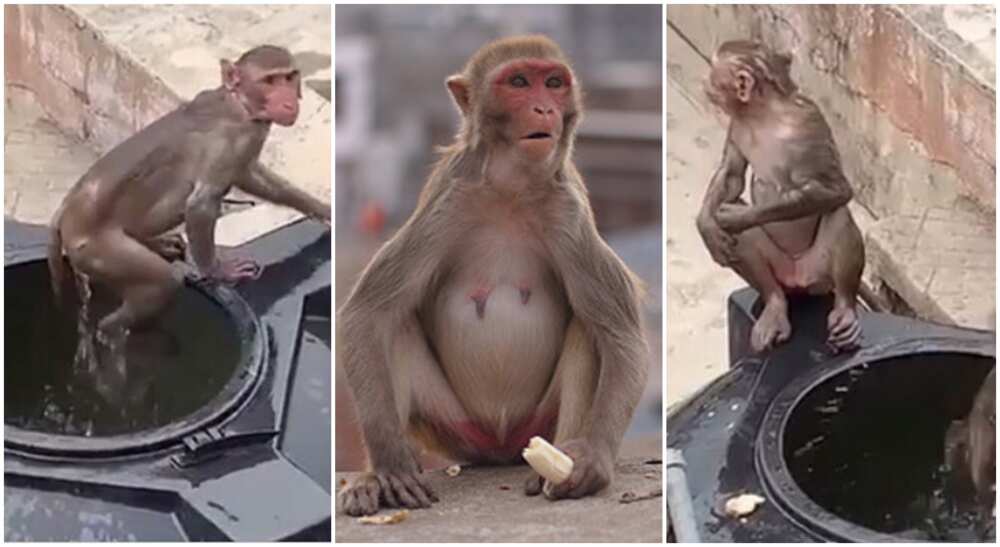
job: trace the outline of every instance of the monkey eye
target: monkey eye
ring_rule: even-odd
[[[546,87],[554,89],[559,88],[563,86],[563,81],[560,77],[556,76],[552,76],[547,79],[545,83]]]
[[[529,83],[527,79],[522,75],[516,75],[510,79],[510,85],[517,88],[521,88],[528,87]]]
[[[274,85],[276,79],[275,75],[272,74],[265,77],[265,82],[269,85]]]

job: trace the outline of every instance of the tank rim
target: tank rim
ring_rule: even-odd
[[[224,285],[185,279],[185,288],[197,291],[217,305],[223,308],[233,322],[240,345],[241,360],[235,367],[230,378],[215,396],[192,413],[160,427],[115,435],[92,437],[41,432],[4,424],[4,450],[30,457],[47,460],[70,460],[119,457],[145,453],[181,445],[185,437],[211,426],[218,425],[232,418],[257,388],[266,372],[267,362],[267,335],[256,315],[245,300],[233,289]],[[33,260],[9,264],[4,268],[22,267],[38,262]]]
[[[842,518],[813,501],[798,485],[785,462],[784,453],[784,432],[794,410],[808,393],[831,378],[859,365],[904,356],[933,353],[953,353],[996,358],[995,340],[967,339],[956,337],[935,337],[916,340],[894,340],[869,348],[865,348],[850,356],[835,358],[794,379],[780,391],[768,407],[758,432],[755,453],[755,466],[769,497],[774,500],[779,510],[796,525],[810,533],[835,541],[864,542],[911,542],[903,538],[871,529]]]

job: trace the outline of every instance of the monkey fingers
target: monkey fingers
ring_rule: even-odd
[[[543,491],[548,499],[554,500],[568,498],[575,499],[596,493],[606,487],[610,482],[611,468],[613,464],[613,459],[610,454],[602,457],[592,446],[589,442],[582,439],[573,439],[558,447],[573,460],[573,471],[567,479],[557,485],[553,485],[547,481]]]
[[[525,481],[524,488],[525,495],[530,496],[537,496],[542,492],[544,480],[538,473],[532,470]]]
[[[380,484],[373,473],[365,473],[354,479],[337,494],[343,511],[350,516],[358,516],[374,514],[379,510]]]
[[[828,315],[828,335],[827,344],[836,352],[853,349],[857,346],[860,339],[861,331],[860,323],[854,308],[836,308]]]
[[[427,508],[438,500],[437,496],[421,477],[415,474],[405,473],[390,473],[386,474],[375,474],[381,488],[382,499],[389,507]]]
[[[259,278],[263,271],[263,267],[253,259],[247,258],[237,257],[220,260],[216,270],[211,277],[219,281],[227,283],[237,283],[244,280],[255,280]]]

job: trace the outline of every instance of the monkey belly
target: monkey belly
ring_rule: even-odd
[[[446,378],[467,414],[468,423],[454,423],[446,426],[466,443],[484,452],[519,450],[532,435],[545,432],[549,418],[540,415],[551,410],[539,408],[543,398],[550,385],[561,348],[568,318],[568,309],[558,294],[544,285],[483,285],[458,283],[441,291],[434,307],[432,340]]]

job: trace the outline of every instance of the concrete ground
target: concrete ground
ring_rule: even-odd
[[[441,469],[428,472],[428,480],[441,500],[430,508],[411,511],[405,521],[389,525],[362,524],[356,519],[343,514],[338,505],[335,523],[335,537],[338,542],[632,542],[658,543],[662,541],[662,465],[659,438],[650,438],[643,441],[625,443],[612,485],[598,496],[575,500],[550,501],[542,497],[526,497],[522,491],[528,466],[465,468],[457,477],[450,477]],[[336,480],[340,486],[355,473],[337,473]],[[392,514],[397,510],[381,510],[380,515]]]
[[[220,82],[219,58],[234,59],[244,51],[264,42],[289,47],[299,65],[304,83],[300,117],[294,128],[274,127],[262,153],[261,162],[299,187],[328,202],[331,198],[331,112],[330,97],[331,67],[330,6],[255,5],[251,6],[119,6],[81,5],[69,7],[97,32],[102,42],[138,62],[138,67],[161,80],[180,98],[187,101],[200,90],[216,87]],[[94,144],[60,136],[57,126],[46,114],[30,104],[34,90],[22,90],[8,85],[5,162],[5,214],[26,222],[48,222],[66,191],[102,151]],[[227,214],[219,223],[216,236],[219,245],[237,245],[301,218],[297,212],[255,200],[255,205]]]
[[[665,402],[667,409],[728,369],[728,342],[726,326],[726,300],[730,292],[746,285],[733,272],[714,263],[705,248],[695,226],[695,219],[704,193],[721,156],[726,132],[712,112],[706,110],[688,91],[701,75],[698,69],[705,62],[668,27],[667,134],[667,151],[665,195],[667,212],[666,243],[667,270],[666,321],[666,385]]]

